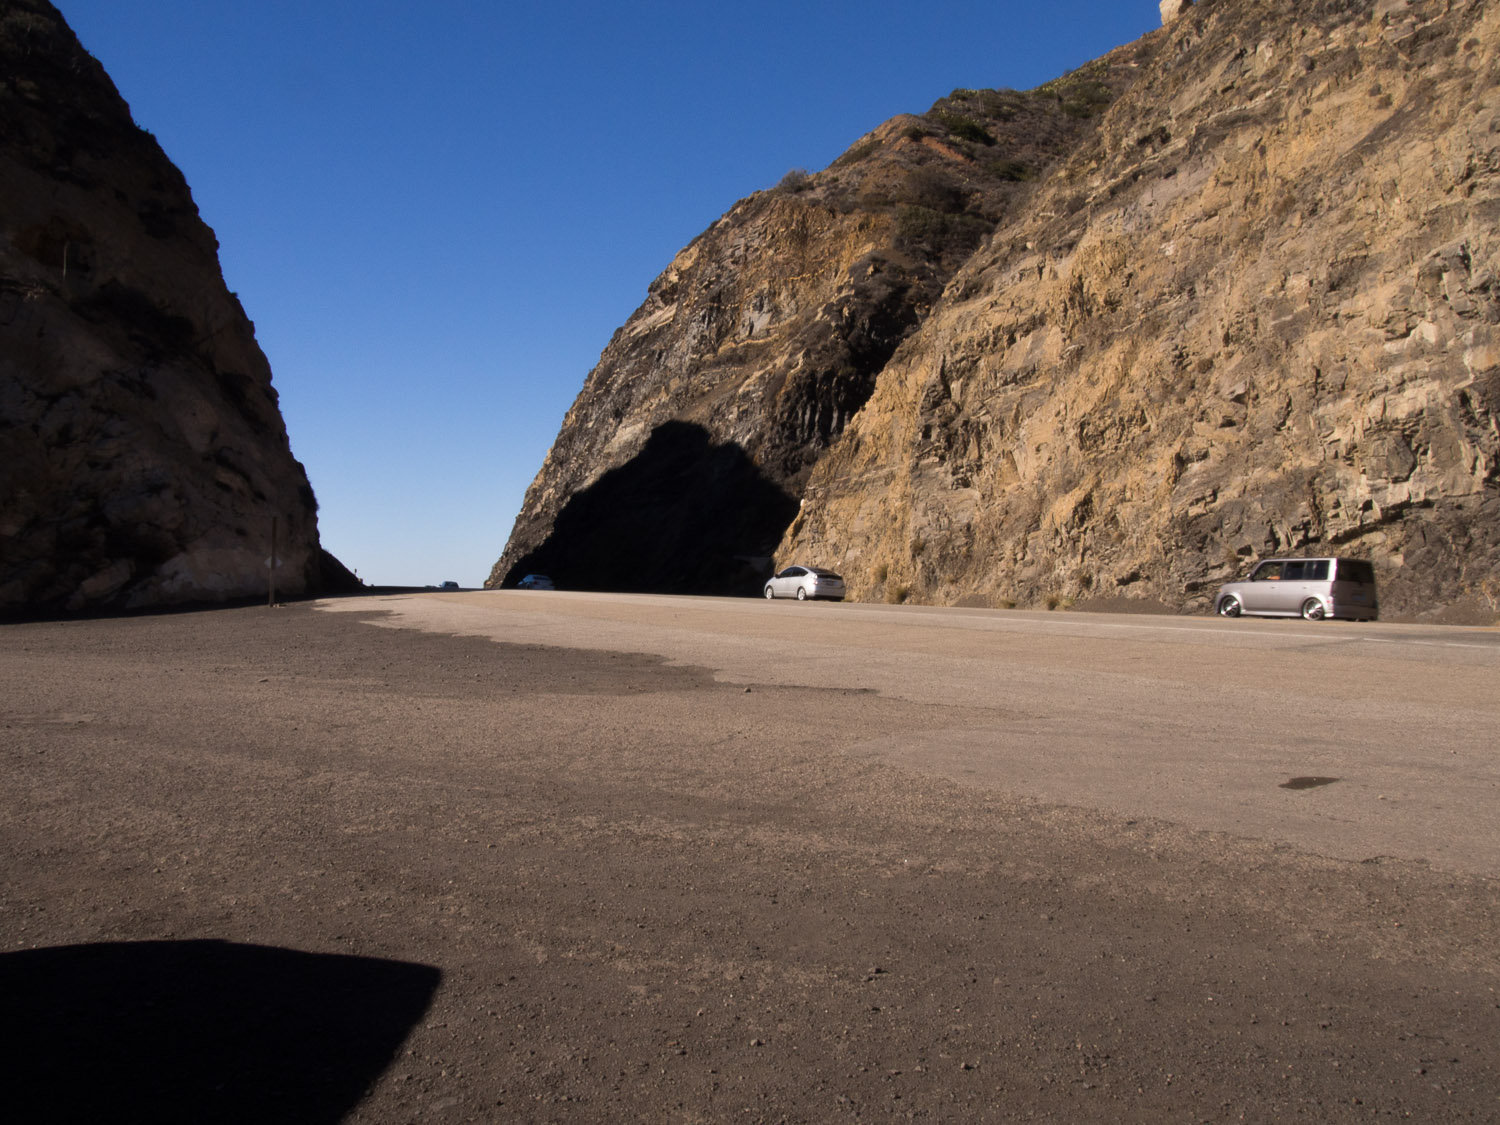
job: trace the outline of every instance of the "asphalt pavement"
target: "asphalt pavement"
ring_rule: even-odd
[[[1500,873],[1500,629],[1273,619],[1239,619],[1016,611],[559,592],[494,591],[325,601],[327,611],[383,613],[386,625],[550,646],[656,655],[676,664],[711,669],[717,680],[733,684],[852,688],[917,703],[962,705],[962,722],[857,743],[850,750],[915,770],[1042,801],[1286,843],[1323,856],[1360,860],[1388,855],[1482,876]]]

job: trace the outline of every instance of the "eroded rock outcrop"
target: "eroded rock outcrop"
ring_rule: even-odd
[[[968,128],[935,129],[955,106],[885,125],[820,176],[743,201],[677,259],[592,372],[532,489],[492,584],[524,567],[563,570],[580,562],[552,532],[573,499],[636,455],[668,418],[701,427],[703,449],[730,446],[781,493],[755,535],[796,507],[774,557],[840,568],[857,599],[993,605],[1131,604],[1182,611],[1204,608],[1214,587],[1257,555],[1286,551],[1363,555],[1376,563],[1388,616],[1493,619],[1500,604],[1500,60],[1500,14],[1479,0],[1204,0],[1175,6],[1162,29],[1073,74],[1068,123],[1005,195],[978,183],[976,170],[1056,124],[1035,114],[982,151]],[[902,254],[901,223],[919,212],[867,206],[874,180],[892,201],[940,168],[956,203],[919,213],[985,224],[935,257]],[[692,505],[676,505],[662,475],[635,474],[652,485],[631,497],[612,476],[612,511],[640,511],[643,544],[665,526],[706,527],[717,495],[698,481]],[[709,553],[674,532],[678,568],[727,573],[721,539]],[[994,141],[1005,117],[978,112],[1003,94],[963,93],[963,115]],[[647,567],[628,588],[706,589]],[[605,565],[584,583],[609,586],[619,568]],[[742,557],[763,552],[741,528]]]
[[[1160,33],[1159,60],[1112,108],[1097,133],[953,280],[943,303],[880,376],[877,391],[809,481],[803,508],[779,552],[843,568],[857,597],[1027,605],[1123,595],[1191,610],[1250,557],[1280,551],[1347,553],[1374,559],[1391,614],[1422,617],[1443,609],[1493,616],[1500,588],[1500,80],[1500,11],[1491,4],[1435,1],[1218,3],[1196,4]]]
[[[187,185],[150,135],[138,129],[103,69],[82,49],[55,9],[41,0],[0,2],[0,506],[0,612],[160,605],[265,593],[273,518],[279,525],[277,589],[293,595],[347,573],[319,549],[314,497],[302,467],[292,456],[269,370],[241,305],[223,284],[214,235],[200,219]]]
[[[1192,0],[1159,0],[1159,9],[1161,20],[1165,24],[1176,18],[1184,8],[1191,5]]]
[[[756,591],[813,467],[863,407],[894,350],[926,318],[952,274],[1093,124],[1118,91],[1135,79],[1145,46],[1135,46],[1034,92],[958,90],[924,115],[896,117],[862,139],[823,173],[791,172],[777,188],[746,198],[682,252],[650,287],[647,299],[611,341],[562,424],[487,585],[512,584],[528,570],[550,573],[567,587],[719,593]]]

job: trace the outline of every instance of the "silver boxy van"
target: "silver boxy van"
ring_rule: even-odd
[[[1373,568],[1367,560],[1332,557],[1328,558],[1276,558],[1263,560],[1256,565],[1246,579],[1225,584],[1220,590],[1215,603],[1216,612],[1225,618],[1242,615],[1297,616],[1310,620],[1330,618],[1373,620],[1378,618],[1378,602]]]

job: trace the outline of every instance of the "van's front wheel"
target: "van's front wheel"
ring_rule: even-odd
[[[1322,602],[1316,598],[1307,598],[1301,606],[1301,616],[1305,619],[1310,621],[1323,620],[1327,613]]]
[[[1228,618],[1233,618],[1241,616],[1242,608],[1240,602],[1236,597],[1230,595],[1222,599],[1217,606],[1218,615]]]

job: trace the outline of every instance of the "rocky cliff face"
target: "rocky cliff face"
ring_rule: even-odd
[[[794,514],[811,469],[861,410],[897,346],[927,318],[949,278],[1064,154],[1073,150],[1118,92],[1136,78],[1143,48],[1131,48],[1037,92],[957,91],[924,115],[899,117],[862,139],[824,173],[790,172],[778,187],[743,200],[677,257],[650,287],[647,300],[613,338],[563,423],[488,585],[511,583],[527,571],[549,572],[567,587],[719,593],[756,591],[777,542]]]
[[[45,0],[0,1],[0,468],[0,612],[157,605],[265,593],[273,517],[279,524],[277,587],[286,593],[301,593],[343,570],[318,548],[315,501],[302,467],[292,456],[268,368],[243,309],[221,280],[215,236],[200,219],[185,181],[149,135],[138,129],[107,76]]]
[[[1167,27],[1071,76],[1053,146],[1020,163],[1034,179],[976,187],[977,169],[1058,122],[981,114],[1003,94],[961,94],[958,107],[996,144],[967,148],[965,127],[934,135],[953,107],[883,127],[798,192],[785,187],[741,203],[673,264],[591,374],[529,496],[492,584],[523,567],[594,570],[573,584],[662,589],[707,588],[682,576],[729,553],[754,557],[787,517],[775,556],[840,568],[856,598],[995,605],[1137,604],[1196,610],[1253,556],[1283,551],[1364,555],[1376,562],[1388,613],[1493,615],[1500,596],[1500,249],[1500,16],[1479,0],[1204,0],[1174,7]],[[921,212],[986,225],[922,258],[903,251],[915,211],[863,206],[871,192],[844,186],[860,169],[879,182],[936,166],[962,185],[961,204]],[[690,457],[663,473],[641,472],[640,457],[666,420],[776,494],[759,523],[713,537],[715,511],[742,506]],[[884,163],[903,143],[923,164]],[[651,557],[651,546],[671,540],[670,558]]]
[[[780,552],[843,567],[859,597],[1027,605],[1126,596],[1181,608],[1204,608],[1215,586],[1257,555],[1288,551],[1363,555],[1376,561],[1387,611],[1416,617],[1444,607],[1492,616],[1500,593],[1500,244],[1500,12],[1492,5],[1439,0],[1273,3],[1220,0],[1189,7],[1157,35],[1156,62],[1108,112],[1098,131],[950,282],[946,299],[881,375],[875,395],[814,474]]]

